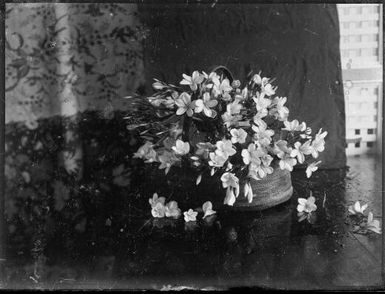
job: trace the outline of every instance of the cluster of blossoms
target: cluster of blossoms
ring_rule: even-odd
[[[378,234],[381,234],[381,228],[379,220],[375,220],[372,212],[368,212],[367,218],[364,213],[368,206],[367,204],[361,205],[359,201],[356,201],[354,204],[349,206],[348,209],[349,213],[351,217],[355,218],[355,224],[357,228],[357,232],[364,231],[369,231],[367,230],[374,232]]]
[[[165,197],[159,197],[157,193],[154,193],[152,198],[148,199],[151,206],[151,213],[154,218],[163,218],[165,217],[177,219],[181,216],[181,210],[178,206],[178,203],[175,201],[171,201],[166,204],[165,201]],[[212,203],[209,200],[202,205],[203,219],[207,217],[216,213],[213,209]],[[192,209],[188,209],[190,210],[183,212],[185,222],[190,222],[195,221],[198,214],[198,212]]]
[[[158,112],[159,120],[148,125],[146,130],[141,133],[146,133],[146,141],[134,155],[148,163],[159,163],[159,169],[164,169],[167,174],[172,166],[180,166],[187,163],[197,170],[197,184],[199,184],[204,174],[219,174],[223,186],[226,190],[225,204],[232,206],[241,192],[251,203],[253,195],[251,180],[261,180],[278,168],[292,172],[294,165],[307,163],[306,174],[309,178],[322,162],[316,160],[324,148],[327,132],[321,129],[313,135],[311,128],[297,120],[288,121],[289,111],[285,105],[287,98],[275,96],[276,90],[270,79],[256,73],[243,88],[239,80],[230,81],[227,77],[220,76],[215,72],[209,73],[194,71],[191,76],[184,74],[179,86],[164,83],[158,80],[152,85],[157,92],[147,99]],[[207,139],[196,142],[189,131],[193,126],[197,133],[204,133]],[[152,129],[152,137],[148,136]]]

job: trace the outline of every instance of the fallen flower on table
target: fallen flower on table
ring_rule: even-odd
[[[184,212],[184,218],[185,222],[196,221],[196,217],[198,213],[198,212],[195,211],[191,209],[188,209],[190,210]]]
[[[302,198],[298,198],[298,203],[297,210],[300,214],[302,212],[306,213],[310,213],[314,211],[316,211],[317,207],[315,203],[315,198],[312,196],[311,195],[308,199]]]
[[[213,207],[211,202],[209,201],[205,202],[202,206],[202,209],[204,214],[203,218],[205,218],[216,213],[217,212],[212,209],[212,207]]]
[[[157,218],[161,218],[165,217],[165,211],[166,211],[164,203],[158,202],[152,207],[151,213],[153,217]]]
[[[363,216],[365,209],[369,206],[366,204],[361,206],[360,202],[358,201],[356,201],[354,205],[350,205],[348,209],[349,212],[353,215],[362,214]]]
[[[307,219],[310,224],[311,222],[311,224],[315,222],[315,217],[313,217],[313,212],[315,212],[317,208],[316,204],[315,203],[315,198],[311,195],[308,199],[302,198],[298,198],[298,203],[299,203],[297,207],[298,214],[297,212],[298,219],[299,217],[298,222],[300,222],[306,219]]]
[[[175,201],[170,201],[170,202],[166,204],[165,209],[165,213],[166,217],[179,218],[181,214],[181,211],[179,207],[178,208],[178,203]]]
[[[381,234],[381,230],[380,223],[378,220],[375,220],[372,212],[369,212],[367,221],[366,226],[367,229],[372,231],[378,234]]]
[[[157,203],[160,203],[164,205],[165,203],[165,197],[159,197],[157,193],[154,193],[152,198],[149,198],[149,202],[152,208],[154,208]]]

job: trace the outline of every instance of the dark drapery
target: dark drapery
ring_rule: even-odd
[[[190,73],[194,70],[208,70],[216,65],[225,65],[231,70],[234,76],[242,81],[250,70],[261,71],[264,76],[277,78],[275,85],[279,85],[277,95],[288,97],[287,107],[291,110],[289,120],[296,119],[307,121],[315,132],[321,127],[329,133],[326,139],[326,150],[319,156],[323,163],[322,168],[340,168],[346,166],[345,145],[345,118],[343,88],[341,74],[339,43],[339,25],[336,5],[318,4],[218,4],[139,5],[139,14],[144,24],[150,31],[144,43],[144,63],[146,79],[145,91],[151,93],[152,77],[173,83],[179,83],[182,73]]]

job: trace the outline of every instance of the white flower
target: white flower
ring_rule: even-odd
[[[235,175],[235,174],[229,172],[225,172],[221,177],[222,184],[223,188],[231,187],[234,188],[238,188],[239,190],[239,180]]]
[[[260,164],[251,164],[250,163],[248,176],[255,179],[255,180],[259,180],[265,177],[269,174],[273,173],[273,168],[269,166],[267,166]]]
[[[198,213],[191,209],[188,209],[190,210],[184,212],[184,218],[185,222],[196,221],[196,217]]]
[[[176,142],[176,145],[172,147],[172,151],[173,149],[175,153],[179,155],[183,155],[188,154],[190,150],[190,146],[188,142],[184,142],[184,141],[178,139]]]
[[[285,170],[292,171],[294,166],[296,165],[297,161],[295,158],[290,157],[290,155],[286,153],[284,155],[278,156],[280,158],[279,165],[281,169],[281,170]]]
[[[149,198],[149,203],[153,209],[157,203],[160,203],[164,205],[165,201],[165,197],[158,197],[158,194],[156,193],[154,193],[152,198]]]
[[[233,125],[237,125],[239,120],[242,118],[240,115],[232,115],[228,112],[225,112],[221,117],[223,121],[225,126],[228,128]]]
[[[257,98],[254,97],[253,99],[256,104],[256,109],[259,111],[266,112],[267,114],[267,106],[268,108],[271,104],[273,102],[269,99],[264,98],[261,96]]]
[[[314,171],[318,170],[318,166],[321,162],[322,161],[318,161],[316,162],[312,162],[311,165],[310,163],[306,169],[306,174],[307,178],[310,178],[313,172],[316,172]]]
[[[374,220],[374,217],[372,212],[369,212],[366,227],[367,229],[372,231],[378,234],[381,234],[381,230],[380,223],[378,220]]]
[[[278,120],[283,121],[287,120],[288,114],[289,116],[289,109],[283,105],[286,103],[287,99],[286,97],[275,97],[273,101],[274,106],[271,110],[270,108],[270,115],[271,115],[275,116]]]
[[[209,201],[205,202],[202,206],[202,209],[204,214],[203,218],[207,217],[208,216],[212,215],[216,213],[217,212],[212,209],[212,203]]]
[[[240,89],[237,89],[237,91],[234,97],[237,100],[242,101],[247,99],[248,97],[248,89],[246,86],[241,92]]]
[[[242,104],[240,104],[238,100],[235,100],[234,102],[227,104],[226,108],[226,112],[231,115],[239,114],[242,108]]]
[[[247,182],[244,186],[244,195],[248,200],[249,203],[251,203],[253,199],[253,193],[252,188],[249,182]]]
[[[165,85],[163,83],[156,79],[154,79],[155,81],[152,85],[155,90],[161,90],[165,88]]]
[[[262,118],[266,117],[267,113],[268,112],[259,111],[255,116],[254,114],[253,120],[254,124],[255,124],[259,127],[263,127],[265,129],[267,128],[267,124],[266,123]]]
[[[358,201],[356,201],[354,205],[350,205],[348,208],[348,210],[352,215],[361,214],[362,214],[363,216],[364,212],[368,206],[367,204],[361,206],[360,202]]]
[[[223,203],[226,205],[233,206],[234,202],[235,204],[236,197],[234,193],[234,190],[230,187],[228,187],[226,192],[226,196]]]
[[[261,163],[261,158],[264,154],[263,149],[259,148],[257,149],[255,144],[254,143],[250,143],[247,149],[243,149],[241,153],[243,160],[243,162],[247,165],[251,163],[258,165]]]
[[[178,207],[178,203],[175,201],[170,201],[170,202],[166,204],[165,209],[165,213],[166,217],[179,218],[180,214],[181,216],[181,211]]]
[[[324,151],[325,147],[324,148],[325,142],[325,140],[324,139],[328,133],[327,131],[326,131],[322,133],[322,127],[316,135],[315,138],[312,143],[311,146],[313,148],[312,152],[312,156],[315,158],[317,158],[320,152]]]
[[[254,133],[254,138],[260,145],[265,146],[269,145],[272,139],[271,137],[274,135],[274,131],[270,129],[266,129],[265,126],[259,126],[253,125],[252,128],[254,130],[255,134]]]
[[[163,218],[165,215],[165,207],[163,203],[159,202],[157,202],[152,208],[151,213],[153,217],[158,218]]]
[[[213,84],[214,82],[213,91],[214,97],[218,97],[216,96],[221,95],[224,100],[228,100],[232,98],[230,96],[228,93],[233,89],[230,84],[229,80],[226,78],[222,80],[222,82],[219,81],[219,79],[212,78]]]
[[[230,132],[232,136],[231,141],[233,144],[238,143],[242,144],[245,143],[247,135],[247,132],[240,128],[241,129],[234,129],[230,130]]]
[[[255,74],[253,77],[253,79],[252,79],[254,83],[258,85],[262,85],[262,79],[260,75],[259,74]]]
[[[311,213],[317,209],[317,207],[315,203],[315,198],[312,196],[311,195],[308,199],[302,198],[298,198],[298,202],[297,211],[300,213],[304,212],[305,213]]]
[[[147,141],[145,144],[140,147],[139,148],[136,153],[133,154],[133,157],[136,158],[146,159],[145,163],[146,162],[150,163],[156,161],[156,152],[153,148],[153,144],[151,142]]]
[[[271,96],[275,94],[276,88],[277,87],[273,87],[269,82],[268,84],[269,79],[264,77],[261,82],[261,97],[265,96],[263,95],[270,96]]]
[[[201,181],[202,177],[202,174],[198,175],[198,176],[196,180],[196,185],[199,185]]]
[[[194,112],[193,110],[195,109],[195,103],[191,101],[191,97],[188,93],[184,92],[183,92],[175,102],[175,103],[178,107],[177,111],[176,112],[177,115],[182,115],[186,112],[187,116],[192,117]]]
[[[223,156],[215,154],[217,153],[211,152],[209,154],[210,159],[209,164],[209,165],[215,167],[222,167],[226,161],[228,159]]]
[[[210,98],[210,94],[206,92],[206,93],[203,94],[203,99],[199,99],[195,101],[195,112],[198,113],[202,112],[203,111],[206,116],[214,118],[216,115],[217,114],[216,111],[211,109],[211,108],[215,107],[218,103],[218,101],[213,99],[212,101]]]
[[[292,150],[290,156],[294,158],[295,157],[297,157],[298,162],[301,164],[305,161],[305,155],[311,154],[313,150],[314,149],[310,146],[311,142],[310,140],[308,141],[307,141],[303,144],[302,144],[299,142],[295,142],[294,147],[295,149]]]
[[[236,152],[236,150],[234,149],[231,141],[226,139],[222,139],[221,141],[217,141],[216,146],[217,148],[215,152],[218,155],[223,157],[227,159],[230,156],[234,155]]]
[[[226,204],[231,206],[235,203],[235,198],[238,197],[239,193],[239,180],[233,173],[227,172],[221,176],[221,179],[223,188],[227,188],[225,200],[224,198],[224,204]]]
[[[300,124],[299,125],[299,121],[295,119],[296,120],[294,120],[290,122],[286,120],[287,121],[284,121],[285,128],[282,128],[282,130],[293,131],[305,131],[306,129],[306,124],[307,123],[303,122]]]
[[[199,71],[194,71],[192,74],[192,76],[189,76],[185,74],[183,74],[183,78],[185,78],[179,83],[182,85],[189,85],[191,89],[191,90],[196,91],[197,89],[197,85],[201,84],[203,82],[204,78],[205,77],[198,72]]]
[[[165,173],[167,174],[173,164],[179,161],[179,159],[172,153],[168,151],[164,151],[162,155],[159,156],[159,161],[161,164],[159,165],[159,169],[165,169]]]

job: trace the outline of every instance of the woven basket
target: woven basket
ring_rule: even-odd
[[[282,170],[279,168],[275,168],[273,173],[268,175],[264,178],[260,180],[251,179],[250,183],[254,194],[253,200],[250,204],[245,196],[241,193],[234,204],[234,209],[255,210],[261,210],[269,208],[277,205],[287,201],[292,197],[293,191],[290,172],[286,170]]]

